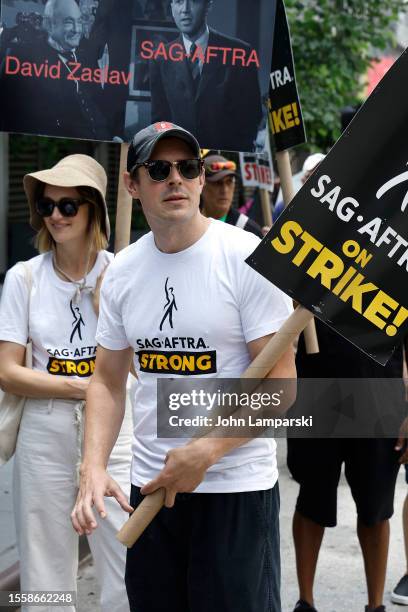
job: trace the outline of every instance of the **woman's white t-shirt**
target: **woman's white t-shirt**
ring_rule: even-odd
[[[0,304],[0,340],[12,342],[26,346],[29,337],[33,346],[33,369],[60,376],[83,378],[89,377],[94,371],[96,351],[96,335],[97,318],[93,308],[91,291],[95,286],[98,277],[112,260],[114,256],[106,251],[100,251],[93,267],[86,277],[86,288],[77,305],[74,300],[76,286],[72,283],[63,281],[55,272],[52,261],[52,251],[33,258],[25,264],[30,266],[32,283],[29,307],[28,302],[29,290],[23,264],[17,264],[9,270],[6,276]]]

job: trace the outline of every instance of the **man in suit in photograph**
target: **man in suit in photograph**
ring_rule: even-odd
[[[16,58],[9,62],[9,74],[5,74],[4,63],[1,78],[2,99],[0,119],[0,127],[6,131],[12,131],[90,139],[102,138],[105,130],[105,121],[94,100],[94,96],[98,86],[94,83],[86,83],[68,78],[79,62],[84,67],[91,68],[78,50],[83,35],[82,16],[78,4],[73,0],[48,0],[44,8],[43,23],[43,37],[30,47],[20,45],[10,46],[6,55]],[[34,76],[25,76],[16,68],[30,62]],[[52,78],[45,68],[59,65],[59,78]],[[35,76],[34,69],[42,70],[41,75]],[[12,70],[16,74],[10,74],[10,65]]]
[[[208,27],[207,18],[213,0],[171,0],[171,7],[173,18],[180,33],[179,37],[166,46],[167,59],[161,56],[150,61],[151,69],[151,95],[152,121],[157,122],[165,120],[173,122],[196,134],[199,140],[205,148],[232,150],[253,151],[259,125],[262,118],[262,108],[257,66],[255,62],[233,61],[233,49],[240,49],[241,56],[249,57],[252,50],[248,43],[222,34]],[[184,52],[184,59],[171,60],[172,50],[176,46]]]

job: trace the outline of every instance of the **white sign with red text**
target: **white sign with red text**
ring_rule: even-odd
[[[264,152],[259,154],[247,153],[239,153],[241,174],[244,187],[257,187],[272,192],[274,188],[274,175],[272,159],[269,140],[269,136],[267,134]]]

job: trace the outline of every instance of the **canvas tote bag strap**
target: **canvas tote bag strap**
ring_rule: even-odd
[[[242,213],[241,212],[235,224],[235,226],[240,228],[243,229],[244,229],[247,222],[249,218],[244,214]]]
[[[27,341],[25,363],[26,367],[32,368],[32,344],[31,342],[29,325],[30,321],[30,306],[32,287],[32,269],[29,261],[24,261],[26,262],[21,262],[24,272],[25,280],[28,291],[27,313],[28,329],[28,337]]]

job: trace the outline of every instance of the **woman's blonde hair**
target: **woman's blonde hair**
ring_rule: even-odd
[[[82,187],[75,187],[80,197],[86,200],[89,204],[88,234],[91,241],[91,249],[97,252],[106,249],[108,242],[103,227],[104,223],[103,208],[100,202],[100,195],[97,190],[90,187]],[[35,246],[40,253],[43,253],[52,250],[55,246],[55,242],[43,221],[43,226],[39,231],[35,239]],[[36,199],[43,196],[46,184],[39,181],[36,195]]]

